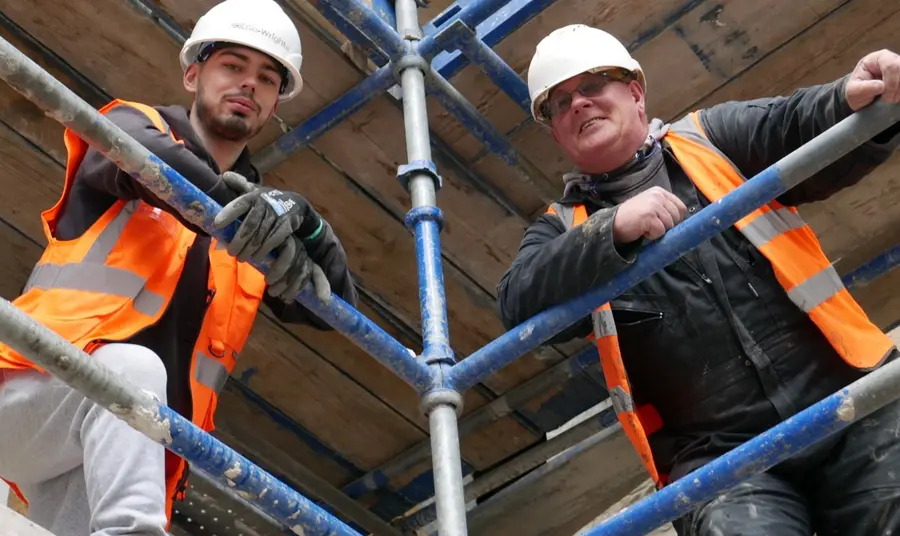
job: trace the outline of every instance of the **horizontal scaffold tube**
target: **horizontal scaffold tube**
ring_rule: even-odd
[[[888,404],[900,398],[900,360],[894,360],[752,439],[631,506],[587,532],[583,536],[632,536],[646,533],[693,510],[705,502],[754,475],[760,473],[797,454],[814,444],[860,420]]]
[[[611,300],[735,223],[742,218],[818,172],[900,120],[900,106],[877,102],[851,115],[783,158],[716,202],[704,208],[666,233],[662,238],[643,249],[635,262],[605,284],[579,297],[540,313],[504,334],[453,367],[445,381],[448,387],[463,391],[509,364],[519,357],[576,322],[589,316],[596,307]]]
[[[236,495],[251,503],[298,535],[359,536],[357,532],[272,476],[168,407],[156,401],[150,394],[115,374],[95,359],[35,320],[6,300],[0,299],[0,340],[65,383],[108,410],[151,439],[167,448],[224,485]]]
[[[189,221],[217,238],[226,240],[232,237],[239,224],[234,223],[222,231],[215,229],[213,221],[221,207],[171,167],[150,152],[5,40],[0,39],[0,76],[13,88],[44,110],[56,120],[76,133],[91,146],[105,155]],[[415,359],[406,347],[339,297],[332,294],[327,304],[318,300],[308,284],[297,297],[298,301],[374,357],[419,391],[425,391],[432,383],[432,374],[425,364]],[[272,259],[271,255],[265,263],[251,262],[264,273]]]

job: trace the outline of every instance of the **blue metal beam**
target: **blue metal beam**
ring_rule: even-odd
[[[520,76],[498,55],[488,46],[461,20],[457,19],[440,30],[435,37],[436,41],[446,50],[459,49],[465,56],[469,60],[480,67],[487,76],[517,104],[526,112],[530,114],[530,98],[527,86]]]
[[[848,273],[843,276],[842,279],[848,288],[863,287],[900,265],[900,244],[898,244]]]
[[[555,2],[557,0],[511,0],[499,10],[480,23],[473,24],[467,23],[468,28],[474,27],[477,38],[490,48],[495,46]],[[458,73],[470,62],[461,51],[446,50],[433,57],[432,65],[443,77],[450,79]],[[422,28],[426,35],[435,35],[441,29],[459,18],[458,14],[462,8],[458,2],[449,7]]]

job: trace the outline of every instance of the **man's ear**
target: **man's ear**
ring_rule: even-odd
[[[646,107],[645,94],[644,89],[638,81],[632,80],[629,84],[629,88],[632,95],[635,101],[639,111],[642,116],[646,116]]]
[[[183,77],[183,85],[188,92],[193,94],[197,92],[198,81],[200,72],[200,65],[197,63],[192,63],[185,71]]]

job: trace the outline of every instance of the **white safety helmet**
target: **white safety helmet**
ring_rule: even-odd
[[[180,61],[183,69],[198,61],[204,45],[220,42],[237,44],[265,53],[281,64],[287,71],[288,75],[279,97],[279,101],[287,101],[296,96],[302,88],[302,78],[300,72],[302,60],[301,42],[298,30],[290,18],[274,0],[226,0],[213,7],[200,18],[194,28],[191,35],[185,42],[180,54]]]
[[[597,72],[613,68],[622,68],[635,74],[639,82],[646,92],[646,80],[640,65],[630,54],[620,41],[605,31],[580,24],[574,24],[555,30],[538,43],[527,74],[527,80],[531,101],[532,116],[540,123],[549,124],[550,120],[541,113],[541,106],[556,85],[582,73]]]

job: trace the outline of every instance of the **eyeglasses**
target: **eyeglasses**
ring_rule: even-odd
[[[577,92],[586,98],[597,97],[610,82],[622,82],[627,83],[636,78],[632,73],[623,69],[615,69],[601,72],[587,74],[572,92],[565,92],[558,90],[553,90],[550,95],[540,106],[541,113],[549,120],[559,114],[567,112],[571,106],[573,93]]]

